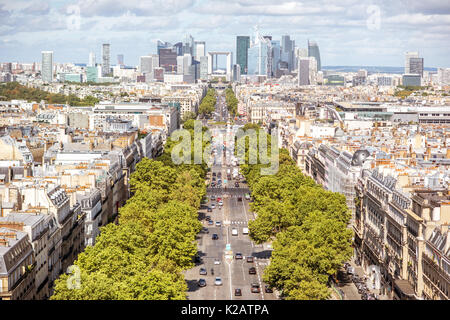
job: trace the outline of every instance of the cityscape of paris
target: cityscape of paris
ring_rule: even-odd
[[[413,306],[433,300],[450,300],[450,1],[444,0],[422,1],[348,0],[147,0],[0,0],[0,313],[7,300],[39,300],[41,304],[66,300],[145,300],[154,310],[162,308],[169,318],[280,318],[285,310],[302,308],[311,299],[338,308],[343,302],[381,304],[391,300],[409,300]]]

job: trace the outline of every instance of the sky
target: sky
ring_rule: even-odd
[[[320,47],[322,66],[404,66],[404,55],[406,51],[417,51],[424,60],[425,67],[450,67],[450,0],[342,0],[336,1],[310,0],[304,1],[280,0],[69,0],[0,0],[0,62],[41,62],[41,51],[54,50],[54,62],[88,63],[89,51],[95,52],[99,63],[102,43],[111,43],[111,64],[117,63],[117,54],[124,54],[125,65],[137,65],[141,56],[156,52],[157,39],[174,43],[181,41],[190,33],[195,40],[206,41],[206,51],[236,51],[236,35],[252,35],[256,24],[263,35],[270,35],[276,40],[287,34],[295,41],[297,47],[306,47],[308,39],[315,40]]]

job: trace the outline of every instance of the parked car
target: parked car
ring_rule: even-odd
[[[354,267],[350,266],[347,268],[347,274],[354,274],[355,272],[355,271]]]
[[[215,259],[214,262],[215,265],[220,265],[221,263],[222,262],[218,259]]]
[[[252,256],[247,256],[247,262],[249,263],[253,263],[254,261],[254,257]]]
[[[243,257],[242,253],[236,253],[235,255],[235,259],[243,259]]]
[[[237,288],[235,290],[235,296],[242,296],[242,294],[241,289]]]
[[[213,209],[217,206],[214,204],[215,203],[211,204],[211,208]]]
[[[204,268],[200,268],[199,273],[201,275],[207,275],[207,270]]]
[[[208,228],[204,227],[203,230],[204,233],[209,234],[209,232]]]
[[[238,188],[239,186],[239,182],[236,181],[235,183],[235,187]]]
[[[208,220],[208,225],[214,225],[214,222],[212,220]]]
[[[260,287],[258,283],[252,283],[251,286],[251,292],[254,293],[260,293]]]
[[[232,236],[238,236],[238,230],[236,228],[232,228],[232,233],[231,231]]]
[[[255,267],[251,267],[250,269],[249,267],[249,274],[256,274],[257,272],[256,273],[256,268]]]
[[[242,197],[238,197],[238,201],[242,201]]]
[[[222,200],[218,202],[218,205],[221,206],[223,205],[223,201]]]
[[[245,194],[245,199],[248,200],[250,199],[250,194],[246,193],[248,194]]]
[[[216,277],[215,280],[215,285],[217,286],[221,286],[222,284],[222,279],[220,277]]]
[[[214,196],[211,196],[210,200],[211,198],[211,201],[215,201],[216,200],[216,196],[212,195]]]
[[[199,279],[198,284],[199,287],[205,287],[206,285],[206,280],[204,279]]]
[[[215,223],[216,227],[221,227],[221,222],[220,221],[216,221]]]
[[[210,207],[208,207],[207,210],[207,212],[212,212],[212,208]]]
[[[211,216],[206,216],[205,219],[206,221],[210,221],[211,220]]]
[[[218,240],[219,238],[217,234],[213,234],[212,236],[212,240]]]
[[[246,227],[244,227],[242,233],[245,235],[247,235],[249,232],[248,228]]]
[[[273,293],[272,287],[271,289],[269,285],[265,285],[265,292],[268,293]]]

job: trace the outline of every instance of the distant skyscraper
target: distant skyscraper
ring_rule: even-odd
[[[298,67],[298,84],[299,86],[308,85],[310,84],[309,77],[310,79],[309,73],[310,65],[309,67],[310,62],[310,58],[299,58]]]
[[[247,74],[248,68],[248,50],[250,47],[250,37],[248,36],[237,36],[236,41],[236,64],[240,64],[240,68],[241,74]]]
[[[119,65],[123,66],[124,64],[124,55],[122,54],[118,54],[117,57],[118,65]]]
[[[173,45],[172,49],[176,52],[177,56],[182,56],[183,54],[183,43],[181,42],[179,42],[174,45]]]
[[[47,83],[51,83],[53,80],[53,51],[42,51],[42,69],[41,67],[42,80]]]
[[[153,70],[153,61],[152,56],[141,56],[140,59],[140,72],[143,74],[151,73]]]
[[[97,82],[97,78],[98,72],[96,67],[94,66],[88,66],[86,69],[86,81],[89,82]]]
[[[102,47],[102,76],[104,77],[110,74],[110,44],[103,44]]]
[[[412,74],[420,74],[422,78],[423,77],[424,63],[424,59],[422,58],[410,58],[409,63],[409,73]]]
[[[281,47],[281,60],[287,62],[288,64],[288,69],[290,73],[294,68],[294,58],[295,54],[294,51],[295,47],[295,43],[294,40],[290,40],[290,36],[288,35],[284,35],[286,36],[282,36]]]
[[[272,55],[272,75],[275,76],[277,75],[277,71],[279,68],[279,63],[281,59],[281,44],[279,40],[273,40],[271,41]]]
[[[271,48],[270,41],[261,36],[257,28],[255,30],[254,44],[253,42],[248,50],[248,70],[247,74],[252,75],[265,75],[270,77],[271,73]]]
[[[206,56],[206,45],[204,41],[195,41],[194,44],[194,57],[196,61],[200,61],[200,57],[205,56]]]
[[[405,55],[405,68],[404,73],[406,74],[410,74],[410,59],[413,58],[419,58],[419,53],[417,52],[406,52]]]
[[[200,57],[200,79],[205,80],[207,80],[208,76],[208,56],[202,56],[204,57]]]
[[[163,69],[167,72],[175,72],[177,69],[177,53],[171,49],[167,48],[161,48],[159,52],[160,52],[159,57],[159,66],[165,68]]]
[[[161,40],[157,40],[157,54],[160,55],[160,49],[165,49],[172,48],[172,45],[168,42],[162,42]]]
[[[183,55],[186,54],[194,55],[193,48],[194,50],[194,38],[190,35],[186,35],[185,39],[183,43]]]
[[[238,82],[240,81],[240,66],[239,64],[235,64],[234,66],[233,64],[233,81]]]
[[[88,66],[93,67],[95,67],[96,63],[96,57],[95,53],[91,52],[89,54],[89,61]]]
[[[315,57],[315,58],[317,62],[317,71],[321,71],[321,63],[319,47],[315,41],[309,41],[308,39],[308,56],[311,57]]]

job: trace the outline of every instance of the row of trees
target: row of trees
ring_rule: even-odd
[[[206,95],[205,96],[202,100],[199,107],[199,113],[205,116],[207,115],[211,115],[215,110],[216,100],[216,93],[214,89],[213,88],[209,88]]]
[[[81,99],[74,94],[66,95],[61,94],[57,93],[50,93],[46,91],[35,88],[30,88],[22,85],[17,82],[10,82],[5,84],[0,85],[0,97],[3,97],[4,100],[19,99],[26,100],[30,102],[34,101],[39,102],[43,100],[51,104],[67,104],[73,106],[92,106],[100,101],[98,99],[92,96],[88,96],[83,99]]]
[[[227,107],[230,114],[234,117],[237,113],[237,109],[238,101],[232,88],[227,88],[225,91]]]
[[[328,299],[330,291],[327,286],[329,276],[335,274],[344,261],[348,260],[351,256],[352,231],[347,227],[350,218],[350,214],[343,195],[325,190],[310,178],[304,175],[291,158],[286,149],[280,149],[279,160],[279,170],[275,175],[261,176],[260,169],[265,165],[242,165],[241,169],[250,187],[254,201],[251,205],[253,211],[257,214],[257,218],[249,223],[250,236],[257,244],[273,240],[273,250],[270,264],[265,270],[263,277],[264,281],[281,291],[282,295],[288,299],[300,300],[307,299]],[[254,125],[246,125],[245,129],[258,127]],[[248,143],[245,150],[248,154]]]
[[[68,299],[97,300],[109,299],[148,300],[186,299],[187,286],[182,271],[193,267],[193,258],[197,253],[196,236],[202,227],[198,219],[197,211],[206,192],[204,180],[207,168],[206,164],[196,165],[185,164],[177,166],[173,164],[170,154],[174,145],[173,141],[168,141],[162,156],[154,160],[145,158],[136,166],[136,171],[130,176],[130,187],[133,195],[119,211],[119,224],[109,224],[103,228],[94,246],[87,247],[74,264],[79,268],[80,284],[79,289],[72,289],[67,285],[76,275],[62,275],[55,283],[55,291],[51,299],[56,300]],[[193,130],[193,120],[185,123],[185,129]]]

